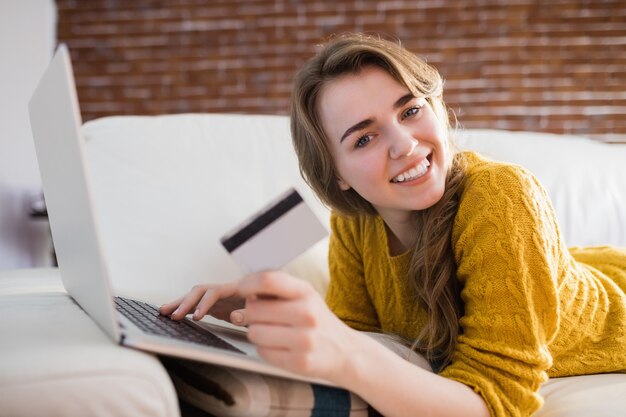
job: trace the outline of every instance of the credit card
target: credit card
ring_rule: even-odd
[[[269,203],[248,219],[220,239],[221,244],[245,273],[249,273],[272,269],[279,269],[329,234],[326,228],[294,188],[291,188]]]

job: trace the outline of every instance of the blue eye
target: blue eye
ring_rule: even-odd
[[[404,112],[403,112],[402,116],[402,120],[403,120],[409,117],[417,115],[421,109],[422,106],[412,106]]]
[[[371,136],[369,135],[363,135],[356,140],[354,147],[356,148],[360,148],[366,146],[371,140]]]

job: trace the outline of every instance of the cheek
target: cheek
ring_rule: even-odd
[[[346,172],[353,173],[358,172],[359,178],[370,173],[375,170],[375,167],[379,165],[379,162],[375,156],[375,152],[364,152],[356,157],[351,158],[344,163],[345,168]]]
[[[438,155],[438,160],[443,164],[447,165],[450,158],[451,150],[447,134],[447,130],[438,123],[431,126],[430,135],[433,144]]]
[[[364,191],[373,186],[379,185],[380,181],[386,181],[387,175],[384,164],[380,158],[374,157],[373,152],[372,155],[365,156],[351,160],[343,165],[341,172],[346,174],[342,178],[352,187],[358,192]]]
[[[351,178],[353,170],[349,165],[344,159],[333,156],[333,161],[337,178],[337,181],[341,190],[345,191],[351,188],[352,183]]]

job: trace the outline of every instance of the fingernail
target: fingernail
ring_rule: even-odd
[[[194,312],[193,317],[194,319],[198,319],[200,315],[200,313],[199,309],[196,309]]]
[[[177,314],[179,310],[180,309],[176,309],[172,314],[171,312],[171,316],[173,316],[177,315]]]
[[[243,323],[244,319],[243,314],[239,312],[233,312],[232,315],[232,321],[236,324],[238,324]]]

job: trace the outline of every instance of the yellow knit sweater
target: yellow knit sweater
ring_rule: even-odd
[[[493,417],[528,416],[543,404],[537,389],[549,377],[609,372],[626,372],[626,248],[603,247],[567,249],[561,237],[549,198],[536,179],[521,167],[487,160],[467,152],[468,174],[453,227],[452,242],[466,310],[460,322],[462,331],[452,362],[439,375],[459,381],[471,387],[485,399]],[[343,217],[333,213],[329,260],[331,280],[327,295],[327,304],[347,324],[358,330],[391,332],[410,339],[415,339],[425,322],[425,313],[412,296],[403,273],[407,269],[409,253],[390,257],[384,223],[379,216]]]

